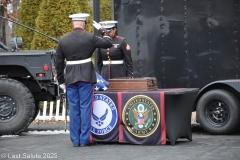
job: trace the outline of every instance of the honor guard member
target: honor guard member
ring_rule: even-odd
[[[91,126],[91,113],[93,102],[93,87],[96,82],[96,75],[94,67],[91,61],[91,57],[94,52],[95,48],[110,48],[112,44],[110,36],[106,36],[106,32],[102,29],[100,24],[94,22],[93,26],[99,30],[103,38],[97,36],[91,33],[83,32],[86,24],[86,18],[90,15],[85,13],[80,13],[68,16],[72,19],[73,28],[74,27],[73,31],[61,37],[60,41],[59,41],[56,53],[56,64],[57,76],[60,87],[64,90],[66,85],[67,97],[70,108],[70,138],[72,142],[75,147],[80,146],[86,146],[90,145],[91,141],[91,134],[90,130]],[[66,59],[66,75],[64,78],[64,62]]]
[[[127,43],[124,37],[119,37],[121,36],[116,35],[116,26],[117,21],[101,21],[103,22],[98,22],[103,26],[101,27],[105,28],[108,33],[112,38],[112,41],[113,45],[111,48],[103,49],[98,49],[97,60],[98,67],[98,71],[103,78],[108,81],[110,79],[121,77],[133,77],[133,71],[131,53],[130,47]]]

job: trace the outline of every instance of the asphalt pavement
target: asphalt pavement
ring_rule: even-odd
[[[137,145],[113,143],[98,143],[88,147],[73,147],[69,138],[69,132],[64,130],[64,123],[59,123],[57,124],[31,124],[28,129],[18,136],[4,136],[0,137],[0,160],[21,159],[47,159],[70,160],[144,160],[240,160],[240,133],[239,131],[231,135],[211,135],[207,133],[196,123],[192,124],[192,141],[185,139],[178,139],[174,145],[171,145],[168,140],[166,145],[155,145],[151,146],[147,145]]]

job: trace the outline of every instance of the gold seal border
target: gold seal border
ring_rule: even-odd
[[[122,120],[128,131],[133,135],[137,137],[142,138],[148,137],[154,133],[155,133],[155,132],[157,129],[160,123],[160,114],[159,109],[157,105],[153,99],[148,96],[144,95],[138,95],[134,96],[127,101],[124,106],[122,113]],[[125,119],[125,115],[126,109],[129,103],[134,99],[136,98],[144,98],[149,100],[150,101],[151,101],[155,108],[157,113],[157,118],[156,125],[152,131],[150,132],[149,133],[149,134],[139,136],[139,135],[134,133],[131,128],[132,127],[128,127]]]

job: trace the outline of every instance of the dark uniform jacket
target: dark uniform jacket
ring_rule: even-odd
[[[98,71],[105,80],[121,77],[132,77],[133,75],[132,59],[131,56],[130,46],[126,43],[125,38],[119,36],[115,36],[115,37],[112,41],[113,45],[111,48],[107,49],[98,49],[97,60],[98,67]],[[124,64],[103,64],[103,61],[107,61],[109,60],[113,61],[118,60],[123,60],[124,62]]]
[[[111,42],[110,38],[101,38],[90,33],[86,32],[85,32],[80,28],[73,28],[75,29],[71,32],[61,37],[58,46],[56,53],[56,67],[58,80],[59,84],[61,84],[65,83],[65,85],[70,85],[68,84],[74,83],[78,81],[83,81],[92,83],[96,83],[96,75],[94,67],[91,61],[86,63],[66,65],[66,76],[64,80],[64,67],[65,69],[64,61],[75,61],[82,60],[90,58],[94,52],[95,48],[108,48],[112,46],[112,42]]]

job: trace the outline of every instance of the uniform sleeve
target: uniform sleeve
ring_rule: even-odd
[[[57,48],[56,55],[56,66],[57,76],[59,84],[61,84],[65,83],[64,72],[65,65],[64,64],[65,57],[61,49],[61,47],[60,42]]]
[[[101,72],[103,65],[101,53],[101,49],[99,48],[97,51],[97,61],[98,73],[101,74]]]
[[[105,36],[102,38],[95,35],[93,35],[93,38],[95,45],[96,48],[103,48],[108,49],[106,48],[111,48],[113,44],[112,45],[112,41],[110,37],[106,36]]]
[[[127,75],[128,77],[132,77],[133,75],[133,73],[132,60],[130,47],[127,43],[125,39],[124,39],[122,44],[121,49],[123,53],[124,64],[127,71]]]

